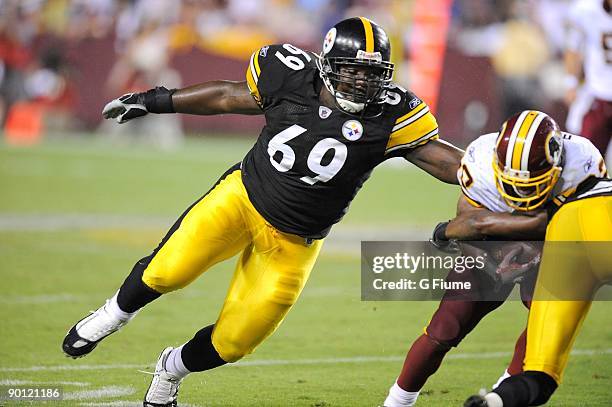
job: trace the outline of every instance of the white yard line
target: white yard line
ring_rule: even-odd
[[[4,380],[0,380],[0,386],[14,386],[37,385],[35,386],[42,385],[53,385],[66,386],[85,387],[91,384],[86,382],[66,381],[40,381],[22,380],[18,380],[6,379]]]
[[[143,368],[143,365],[131,364],[112,364],[108,365],[66,365],[44,366],[16,367],[0,367],[0,373],[5,372],[27,372],[50,371],[68,371],[91,370],[127,369],[139,369]]]
[[[97,389],[79,391],[73,392],[68,392],[63,395],[63,400],[84,400],[127,396],[134,394],[136,391],[133,387],[121,386],[108,386]]]
[[[77,229],[111,229],[118,228],[122,229],[159,228],[165,229],[170,227],[178,215],[162,216],[153,216],[129,214],[64,213],[48,214],[34,214],[2,212],[0,216],[0,231],[51,231]],[[405,241],[425,239],[429,237],[430,231],[428,225],[394,224],[368,225],[340,223],[333,228],[328,240],[334,237],[338,240],[347,241],[390,240],[398,240]]]
[[[84,402],[79,404],[79,406],[104,407],[142,407],[142,401],[136,401],[116,400],[118,401],[102,402]],[[181,407],[196,407],[196,405],[181,403],[180,404]]]
[[[86,402],[78,404],[81,406],[104,407],[142,407],[142,401],[126,401],[118,400],[120,401],[104,402]],[[181,403],[181,406],[185,405]]]
[[[85,299],[88,297],[84,295],[79,296],[67,293],[61,293],[59,294],[26,295],[10,295],[0,296],[0,304],[14,304],[31,305],[38,304],[61,303],[71,303],[79,300],[80,299]]]
[[[266,366],[289,365],[319,365],[345,363],[370,363],[403,361],[406,355],[394,355],[392,356],[364,356],[333,358],[291,359],[282,359],[256,360],[239,362],[229,366]],[[140,364],[119,364],[97,365],[77,365],[36,366],[24,367],[0,367],[0,373],[19,372],[62,371],[98,370],[125,369],[141,369],[147,365]],[[497,359],[511,356],[511,352],[486,352],[482,353],[451,353],[444,359],[449,359],[466,360]],[[612,355],[612,348],[605,349],[577,349],[572,351],[571,356]]]
[[[50,232],[80,230],[107,230],[111,229],[159,231],[160,240],[164,233],[174,222],[175,217],[101,214],[81,213],[36,214],[0,213],[0,232]],[[419,225],[402,224],[398,225],[384,224],[376,226],[353,224],[341,224],[335,226],[326,240],[323,248],[322,255],[346,255],[354,257],[360,255],[361,241],[419,241],[426,240],[430,234],[429,226]]]
[[[109,214],[77,213],[39,214],[6,213],[0,213],[0,231],[54,231],[76,229],[140,229],[144,228],[149,229],[162,229],[169,228],[172,224],[174,220],[172,216],[148,216]]]

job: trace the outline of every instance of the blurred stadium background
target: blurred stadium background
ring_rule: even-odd
[[[463,147],[477,135],[496,130],[503,118],[526,107],[543,110],[565,124],[563,49],[565,16],[569,0],[433,0],[429,1],[391,0],[0,0],[0,241],[0,277],[4,288],[0,303],[0,385],[58,385],[64,388],[66,400],[52,405],[136,405],[150,378],[136,372],[151,366],[163,346],[180,343],[217,315],[233,264],[221,265],[186,289],[152,304],[127,329],[108,340],[86,360],[65,361],[58,345],[74,320],[112,294],[136,260],[151,250],[182,210],[206,191],[225,169],[241,159],[254,141],[264,121],[259,117],[221,116],[217,117],[155,116],[123,125],[101,120],[102,105],[122,93],[145,90],[156,85],[176,87],[213,79],[243,80],[249,54],[264,44],[287,42],[318,52],[323,33],[345,16],[364,15],[381,24],[391,36],[397,81],[413,90],[435,109],[443,138]],[[426,239],[436,221],[451,218],[459,192],[401,162],[380,167],[356,198],[345,220],[334,229],[302,298],[277,333],[243,364],[187,379],[179,399],[192,405],[373,406],[382,402],[399,369],[411,341],[417,337],[437,304],[408,302],[360,302],[359,241]],[[450,358],[425,388],[419,405],[455,406],[476,389],[490,386],[502,372],[527,316],[520,303],[510,302],[486,320]],[[595,304],[576,346],[565,384],[549,404],[555,406],[609,406],[612,399],[612,331],[612,315],[606,302]]]
[[[318,52],[323,34],[337,21],[347,16],[367,15],[386,29],[391,36],[397,81],[413,90],[435,108],[443,136],[461,145],[484,132],[495,131],[502,119],[523,108],[536,108],[548,112],[561,123],[565,122],[563,53],[565,34],[565,16],[571,0],[435,0],[424,2],[404,0],[99,0],[1,0],[0,5],[0,115],[8,140],[16,133],[55,131],[82,131],[103,133],[124,132],[131,138],[141,134],[163,147],[175,147],[184,133],[237,132],[256,134],[262,123],[260,117],[229,121],[224,118],[166,118],[153,125],[115,126],[101,124],[100,110],[107,99],[129,91],[141,91],[160,84],[173,87],[219,78],[243,80],[247,58],[253,50],[265,44],[287,42]]]

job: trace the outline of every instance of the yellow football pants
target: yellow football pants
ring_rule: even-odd
[[[547,228],[545,247],[528,320],[526,353],[524,364],[524,371],[541,371],[551,376],[557,383],[561,382],[571,348],[591,305],[591,300],[601,286],[612,281],[612,196],[601,196],[576,201],[563,205],[553,217]],[[564,241],[569,243],[556,244],[549,242]],[[584,244],[570,242],[590,242]]]
[[[161,294],[184,287],[216,263],[227,259],[242,251],[234,272],[228,293],[212,334],[213,345],[223,360],[233,362],[252,352],[259,344],[277,328],[302,291],[316,260],[323,241],[318,239],[307,245],[304,238],[280,232],[265,221],[252,205],[241,180],[241,171],[236,169],[220,181],[210,192],[187,211],[179,225],[155,255],[144,272],[142,279],[145,284]]]

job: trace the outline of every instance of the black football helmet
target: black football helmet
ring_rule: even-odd
[[[385,103],[386,95],[386,90],[391,81],[394,69],[394,65],[390,61],[390,43],[387,35],[382,28],[367,18],[361,17],[354,17],[339,22],[327,32],[323,42],[322,51],[317,61],[317,65],[322,79],[327,89],[334,97],[339,108],[346,112],[354,114],[364,111],[369,105]]]

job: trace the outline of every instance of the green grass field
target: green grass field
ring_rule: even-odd
[[[194,139],[178,152],[161,152],[138,146],[117,148],[95,138],[80,140],[56,140],[30,149],[0,145],[0,276],[4,290],[0,298],[0,385],[63,387],[65,400],[47,405],[138,406],[151,378],[138,370],[151,370],[162,347],[182,344],[199,329],[215,320],[229,282],[234,260],[218,265],[184,290],[165,296],[146,308],[124,330],[106,339],[90,356],[78,360],[66,359],[59,348],[63,337],[73,323],[113,294],[136,260],[150,252],[176,217],[211,186],[219,175],[247,151],[252,141],[241,139]],[[241,363],[188,377],[182,385],[179,402],[196,406],[378,406],[401,368],[403,357],[413,340],[420,334],[436,306],[435,302],[361,302],[360,295],[359,231],[395,238],[425,237],[436,221],[451,217],[459,190],[439,183],[414,168],[380,167],[357,197],[337,231],[354,237],[338,245],[333,236],[324,249],[303,295],[277,332]],[[484,321],[449,358],[425,387],[418,406],[459,406],[470,393],[493,384],[505,368],[516,337],[524,326],[527,314],[520,303],[510,301]],[[580,351],[571,358],[565,381],[549,406],[612,406],[612,316],[609,303],[595,303],[574,348]]]

